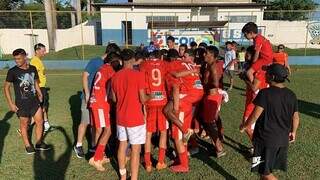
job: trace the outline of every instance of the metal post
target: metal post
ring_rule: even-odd
[[[85,53],[84,46],[83,30],[82,16],[80,16],[81,20],[80,23],[81,21],[80,25],[81,24],[80,28],[81,26],[81,46],[82,56],[82,60],[84,60]]]
[[[35,42],[33,30],[33,24],[32,13],[33,12],[29,11],[30,22],[31,30],[32,45],[32,48],[35,44]]]
[[[127,12],[125,13],[125,17],[126,23],[125,21],[126,25],[125,34],[126,40],[125,38],[126,43],[125,41],[126,45],[126,48],[128,48],[128,26],[127,19],[128,21],[127,16]]]

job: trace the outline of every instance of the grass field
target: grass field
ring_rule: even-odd
[[[107,179],[117,179],[117,166],[114,158],[111,163],[106,165],[107,171],[102,173],[98,172],[87,163],[86,159],[77,159],[72,149],[75,135],[74,128],[79,122],[80,103],[79,92],[81,90],[80,71],[48,71],[48,85],[51,89],[50,94],[50,114],[49,118],[52,124],[59,127],[57,130],[52,131],[46,135],[45,141],[53,145],[54,149],[44,153],[38,153],[34,155],[26,155],[21,140],[16,131],[18,127],[18,120],[16,116],[8,111],[3,95],[0,96],[1,103],[0,114],[0,179],[21,179],[25,180],[32,179],[79,179],[83,180],[92,179],[98,180]],[[187,174],[174,174],[167,170],[159,172],[155,171],[149,175],[141,166],[140,173],[141,179],[249,179],[258,179],[258,175],[250,173],[249,167],[248,154],[241,149],[241,147],[250,145],[245,135],[239,133],[238,128],[241,118],[244,105],[244,86],[240,81],[236,81],[236,87],[230,94],[230,101],[222,107],[222,116],[227,139],[224,145],[228,154],[219,160],[214,157],[214,151],[209,147],[207,151],[208,143],[201,142],[200,153],[194,156],[190,159],[190,167],[191,171]],[[299,67],[295,66],[289,87],[296,93],[299,100],[301,123],[297,136],[297,140],[294,144],[290,145],[289,152],[289,170],[287,173],[279,172],[274,173],[282,179],[320,179],[320,163],[319,159],[320,155],[320,136],[319,132],[320,126],[320,84],[319,80],[320,66]],[[3,70],[0,74],[1,81],[3,81],[5,72]]]
[[[46,55],[45,60],[76,60],[83,59],[82,53],[83,54],[84,52],[84,59],[90,59],[95,57],[100,54],[103,54],[105,50],[105,46],[91,45],[84,45],[82,50],[82,46],[77,46],[69,48],[64,49],[56,52],[52,52]],[[305,48],[295,49],[286,48],[286,52],[291,56],[304,56],[305,54]],[[320,50],[318,49],[307,48],[306,55],[309,56],[320,56]],[[8,54],[3,56],[3,59],[12,59],[12,54]],[[137,47],[131,47],[130,48],[134,49]],[[274,47],[274,50],[276,50],[276,47]]]

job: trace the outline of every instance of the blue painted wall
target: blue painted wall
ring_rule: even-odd
[[[102,29],[102,44],[105,45],[111,40],[112,40],[118,44],[121,45],[125,45],[125,41],[124,30],[120,29]],[[141,44],[142,43],[147,44],[148,42],[148,30],[144,29],[133,29],[132,32],[132,45],[136,45],[137,46]]]
[[[148,30],[142,29],[134,29],[132,33],[132,41],[133,45],[141,45],[139,44],[144,43],[146,46],[148,43]]]

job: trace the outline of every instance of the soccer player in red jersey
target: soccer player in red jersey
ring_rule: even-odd
[[[158,131],[160,132],[159,153],[158,158],[158,162],[156,166],[157,170],[160,170],[166,168],[165,159],[166,146],[168,123],[164,114],[163,113],[163,109],[167,102],[167,98],[165,84],[165,78],[167,71],[166,65],[167,63],[161,59],[161,55],[159,50],[156,50],[150,53],[149,58],[140,65],[140,71],[145,74],[146,90],[146,94],[152,94],[154,98],[149,100],[146,104],[146,110],[147,116],[146,120],[147,132],[144,156],[145,162],[145,167],[147,172],[152,172],[151,151],[151,142],[152,134]]]
[[[273,55],[272,46],[268,39],[267,39],[260,34],[258,34],[258,27],[255,23],[251,22],[249,22],[242,28],[242,32],[247,39],[249,40],[253,39],[254,43],[255,51],[251,68],[247,71],[247,75],[250,82],[252,82],[254,78],[254,72],[261,70],[263,66],[266,66],[272,64],[273,60]]]
[[[199,102],[203,95],[203,88],[198,74],[199,70],[194,68],[195,64],[178,58],[178,53],[174,50],[169,50],[168,56],[173,57],[178,59],[170,62],[168,69],[169,76],[172,82],[172,86],[173,90],[172,94],[173,96],[173,101],[169,102],[165,108],[165,112],[168,118],[173,121],[172,131],[172,135],[174,139],[177,150],[179,154],[179,159],[180,163],[177,165],[173,165],[170,169],[174,172],[188,172],[189,170],[188,155],[185,143],[192,133],[190,129],[192,118],[192,108],[193,104]]]
[[[217,71],[216,64],[216,60],[219,54],[219,49],[213,46],[208,46],[206,50],[205,56],[205,60],[207,63],[207,68],[204,75],[204,82],[203,82],[206,95],[204,98],[203,103],[204,110],[203,113],[204,123],[204,128],[211,138],[216,149],[216,154],[218,158],[223,156],[227,154],[223,149],[223,147],[220,139],[218,130],[217,126],[217,122],[219,118],[219,113],[221,105],[223,99],[223,95],[227,96],[226,92],[219,89],[219,77]],[[220,122],[222,127],[221,120]]]
[[[243,115],[243,119],[241,124],[245,123],[252,113],[255,107],[253,103],[253,101],[260,90],[268,87],[268,85],[266,82],[266,72],[262,70],[258,71],[254,73],[254,78],[252,82],[249,81],[246,75],[240,74],[240,78],[245,82],[247,86],[246,91],[246,97],[245,110]],[[247,48],[245,56],[247,67],[248,70],[252,64],[253,59],[255,52],[255,46],[251,46]],[[250,139],[251,141],[252,139],[254,127],[254,123],[250,128],[246,128],[246,132]]]
[[[94,156],[89,160],[89,164],[95,167],[99,171],[105,171],[105,169],[102,165],[110,160],[104,157],[105,146],[108,142],[109,138],[111,134],[110,123],[110,106],[108,102],[108,96],[110,89],[110,82],[111,78],[115,73],[112,67],[108,62],[99,69],[95,76],[94,83],[91,93],[89,104],[90,104],[92,120],[92,124],[95,129],[95,142],[97,146]]]
[[[151,98],[145,94],[145,79],[144,74],[140,72],[133,69],[133,65],[135,64],[135,54],[132,50],[128,49],[123,49],[120,54],[123,61],[123,68],[114,75],[111,82],[112,94],[112,98],[115,103],[116,101],[116,111],[117,135],[119,142],[118,154],[119,172],[122,180],[124,180],[127,178],[126,167],[126,153],[128,142],[131,146],[131,159],[130,157],[131,165],[130,163],[131,171],[131,179],[136,180],[138,179],[141,144],[145,144],[146,138],[146,126],[144,121],[144,117],[142,109],[143,104]]]

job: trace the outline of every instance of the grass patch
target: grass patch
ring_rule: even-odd
[[[50,106],[49,119],[52,125],[60,127],[60,128],[47,134],[45,141],[54,146],[54,149],[45,153],[40,153],[33,155],[26,155],[21,140],[16,131],[19,127],[17,117],[11,113],[7,113],[8,109],[5,103],[4,96],[0,96],[0,101],[3,102],[0,111],[0,169],[1,179],[117,179],[117,166],[113,157],[112,163],[106,165],[107,171],[102,173],[94,170],[85,159],[78,159],[74,154],[72,148],[75,136],[76,128],[80,120],[80,106],[79,91],[81,91],[81,71],[48,71],[48,86],[51,88],[50,93]],[[258,179],[257,175],[250,172],[250,164],[240,147],[250,145],[245,134],[240,134],[238,129],[244,107],[244,84],[236,78],[235,84],[236,88],[230,92],[230,102],[223,105],[221,114],[225,128],[225,132],[228,137],[224,146],[228,154],[224,157],[220,159],[216,159],[213,155],[214,153],[211,149],[201,148],[199,154],[190,158],[190,167],[191,171],[187,174],[174,174],[168,170],[159,172],[155,171],[149,175],[141,166],[140,171],[140,179]],[[320,126],[320,95],[318,92],[320,88],[320,82],[316,80],[320,72],[320,66],[293,66],[293,74],[290,78],[291,82],[287,85],[296,93],[299,100],[299,108],[301,119],[301,125],[298,131],[296,144],[290,145],[289,152],[289,165],[288,172],[286,173],[276,171],[275,174],[281,179],[320,179],[320,162],[318,157],[320,157],[320,136],[319,132]],[[2,71],[0,74],[0,81],[4,80],[6,72]],[[86,148],[86,140],[84,145]]]

